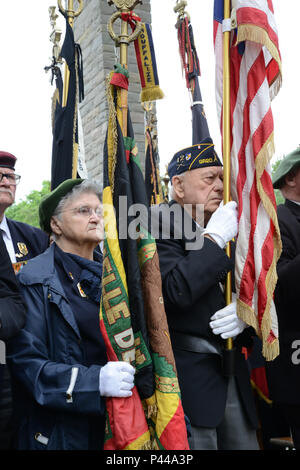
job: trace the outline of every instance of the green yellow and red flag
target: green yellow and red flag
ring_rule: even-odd
[[[128,398],[106,398],[107,414],[105,445],[105,450],[185,450],[189,449],[187,438],[187,434],[176,369],[164,307],[158,257],[155,241],[147,230],[142,220],[131,215],[133,204],[138,204],[148,211],[147,197],[136,144],[128,111],[127,136],[123,136],[119,122],[119,106],[121,89],[128,86],[128,71],[119,65],[111,74],[108,81],[109,122],[104,150],[104,173],[103,197],[105,238],[104,240],[102,294],[100,312],[100,327],[106,344],[108,361],[126,360],[136,367],[135,385],[132,396]],[[135,227],[136,238],[130,232],[130,228]]]

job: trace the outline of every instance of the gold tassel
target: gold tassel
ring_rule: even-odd
[[[265,46],[278,64],[280,72],[280,77],[282,74],[282,68],[281,61],[278,50],[276,46],[270,39],[267,33],[264,29],[257,26],[247,24],[243,24],[238,27],[237,43],[249,40],[250,41],[258,43]],[[282,79],[280,78],[279,79],[280,84]]]
[[[153,101],[164,98],[164,94],[160,87],[157,85],[155,86],[143,89],[142,90],[140,96],[140,101],[142,102]]]

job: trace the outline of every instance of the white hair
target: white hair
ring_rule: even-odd
[[[92,180],[84,180],[83,182],[74,186],[73,187],[70,192],[69,192],[62,198],[52,214],[52,217],[56,217],[61,221],[61,214],[66,204],[75,199],[80,195],[84,193],[89,193],[94,194],[98,197],[100,202],[102,201],[101,192],[99,188],[99,184]],[[54,241],[57,239],[55,233],[51,232],[50,237],[51,240]]]
[[[72,190],[65,195],[60,201],[55,210],[53,213],[53,216],[59,217],[60,213],[62,212],[65,205],[74,199],[76,199],[80,194],[87,193],[92,193],[96,195],[99,199],[101,203],[101,193],[99,189],[99,185],[94,181],[90,180],[84,180],[83,182],[74,186],[73,186]]]

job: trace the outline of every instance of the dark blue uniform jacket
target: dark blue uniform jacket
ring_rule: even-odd
[[[186,349],[178,343],[175,335],[182,337],[202,338],[218,349],[222,348],[224,342],[220,337],[213,334],[209,324],[211,316],[217,311],[224,308],[226,304],[220,283],[224,282],[227,272],[233,269],[234,264],[217,244],[205,237],[203,247],[198,249],[187,249],[187,243],[191,241],[184,231],[181,237],[176,238],[172,220],[169,237],[163,238],[163,229],[156,240],[159,258],[165,306],[176,363],[184,410],[193,426],[215,427],[219,425],[224,415],[227,393],[228,380],[222,373],[222,354],[201,353]],[[239,393],[250,424],[255,428],[257,424],[257,420],[247,364],[244,356],[241,352],[241,342],[248,346],[251,339],[246,330],[235,340],[236,350],[236,377]],[[168,207],[179,206],[175,201],[171,201]],[[152,208],[153,218],[158,209]],[[192,220],[194,232],[197,226]]]
[[[275,304],[278,318],[280,354],[276,359],[267,363],[267,369],[271,399],[278,403],[296,405],[300,405],[300,316],[299,312],[300,298],[299,280],[300,278],[300,206],[286,199],[285,204],[278,206],[278,220],[281,234],[282,244],[282,253],[277,265],[278,280],[275,291]]]
[[[99,395],[99,379],[100,365],[84,366],[84,351],[78,326],[54,265],[54,253],[55,243],[46,252],[28,262],[18,275],[21,289],[28,307],[27,321],[20,333],[8,345],[8,362],[13,380],[13,388],[17,395],[15,403],[18,408],[15,413],[19,417],[17,433],[17,449],[55,449],[72,450],[76,449],[85,450],[89,448],[89,432],[91,419],[99,419],[99,432],[103,434],[105,407],[105,402]]]

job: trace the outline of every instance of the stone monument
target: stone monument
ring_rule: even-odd
[[[84,0],[84,6],[82,12],[74,21],[74,29],[75,39],[80,45],[82,50],[84,78],[85,97],[79,107],[82,121],[86,164],[89,177],[102,181],[103,146],[106,134],[108,118],[108,110],[105,85],[106,77],[113,68],[115,63],[119,62],[120,48],[116,47],[108,32],[107,26],[111,16],[116,10],[115,5],[109,5],[107,0]],[[135,55],[134,44],[130,43],[128,54],[129,86],[128,103],[130,108],[135,137],[139,150],[142,166],[144,166],[145,142],[145,133],[144,110],[140,102],[141,85]],[[143,4],[138,4],[133,11],[146,23],[151,23],[151,15],[150,0],[143,0]],[[115,22],[114,28],[117,32],[119,20]]]

